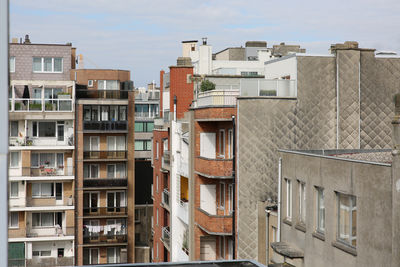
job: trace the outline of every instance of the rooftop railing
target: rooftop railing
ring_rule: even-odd
[[[250,97],[265,96],[288,97],[297,97],[296,86],[296,80],[274,79],[241,79],[240,88],[240,96],[246,96]]]
[[[37,99],[13,98],[9,98],[9,111],[33,112],[44,112],[42,111],[50,112],[54,111],[55,112],[68,112],[73,111],[73,103],[72,99]]]
[[[83,130],[86,131],[127,131],[128,124],[127,121],[84,121],[83,124]]]
[[[236,104],[236,99],[238,95],[239,97],[239,90],[237,89],[232,89],[234,90],[228,89],[227,90],[221,89],[217,89],[213,90],[199,93],[197,100],[194,103],[194,107],[218,106],[235,106]]]
[[[122,150],[118,151],[84,151],[83,154],[83,158],[84,160],[91,159],[126,159],[127,157],[127,151],[125,150]]]

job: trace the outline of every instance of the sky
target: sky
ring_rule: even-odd
[[[77,50],[77,54],[83,54],[85,68],[101,68],[126,69],[131,71],[131,77],[137,88],[153,81],[159,84],[159,73],[161,69],[168,70],[168,66],[176,64],[176,58],[181,56],[181,40],[199,40],[203,37],[208,37],[208,44],[212,45],[214,53],[228,47],[243,46],[247,40],[260,40],[267,41],[268,47],[283,42],[290,44],[300,44],[308,53],[327,54],[331,43],[342,43],[347,40],[358,41],[361,47],[400,53],[400,0],[338,0],[334,1],[314,0],[293,1],[289,0],[276,1],[264,0],[203,0],[199,1],[187,0],[59,0],[10,0],[10,37],[22,38],[28,33],[32,43],[71,43]]]

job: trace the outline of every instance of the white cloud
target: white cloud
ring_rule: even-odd
[[[181,51],[181,40],[198,39],[207,36],[215,51],[231,46],[243,46],[246,40],[266,40],[270,45],[283,41],[289,43],[299,43],[310,52],[326,53],[330,44],[351,40],[359,41],[360,46],[388,50],[400,51],[400,35],[398,31],[398,15],[400,11],[400,1],[390,0],[383,1],[365,0],[327,2],[314,0],[304,1],[236,0],[227,1],[159,0],[146,1],[128,0],[70,0],[66,1],[56,0],[12,0],[11,5],[11,37],[21,37],[29,33],[33,42],[42,42],[61,43],[72,42],[87,59],[85,63],[87,67],[95,67],[88,60],[103,68],[113,68],[130,69],[136,85],[143,85],[152,80],[158,80],[160,70],[174,64]]]

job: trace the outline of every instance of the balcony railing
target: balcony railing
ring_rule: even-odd
[[[83,183],[85,187],[115,187],[113,186],[126,187],[127,185],[127,178],[84,178]]]
[[[128,125],[127,121],[84,121],[83,124],[83,130],[86,131],[127,131]]]
[[[165,206],[169,207],[170,203],[170,194],[168,190],[168,189],[165,188],[163,191],[162,196],[162,202]]]
[[[188,217],[189,217],[188,206],[189,203],[186,201],[180,200],[177,214],[179,219],[181,219],[184,223],[189,224]]]
[[[72,197],[72,195],[68,196],[64,195],[62,201],[58,202],[58,201],[55,196],[43,197],[26,197],[26,207],[47,207],[66,206],[73,206],[74,204],[74,200]]]
[[[40,166],[38,167],[21,167],[21,172],[19,176],[41,177],[44,176],[73,176],[74,174],[73,170],[74,171],[72,166],[62,166],[54,167],[44,166]]]
[[[9,110],[12,111],[35,112],[40,112],[44,111],[49,112],[53,111],[58,112],[68,112],[73,110],[73,104],[72,99],[36,99],[14,98],[9,98]]]
[[[126,159],[127,155],[127,151],[121,150],[119,151],[84,151],[83,154],[83,159]]]
[[[84,244],[99,243],[126,243],[127,241],[126,227],[124,226],[120,226],[125,228],[118,233],[115,233],[111,232],[104,234],[104,229],[102,232],[101,230],[97,233],[85,231],[84,230],[83,239]],[[104,226],[102,227],[98,226],[100,229],[105,227]]]
[[[296,86],[296,80],[272,79],[241,79],[240,96],[247,96],[251,97],[264,96],[291,97],[297,97]]]
[[[26,233],[26,237],[30,238],[41,237],[49,237],[60,236],[58,237],[65,236],[74,236],[75,234],[75,227],[60,227],[56,226],[52,227],[34,227],[27,229]]]
[[[73,266],[74,261],[74,257],[35,257],[31,259],[26,259],[26,266]]]
[[[76,95],[77,99],[128,99],[129,92],[133,92],[130,90],[103,90],[83,89],[80,89],[76,90]]]
[[[163,227],[162,230],[162,238],[163,242],[167,244],[169,247],[170,245],[170,229],[168,225],[167,227]]]
[[[235,106],[236,104],[236,99],[238,95],[239,97],[239,90],[215,90],[199,93],[197,100],[193,103],[195,108],[196,107],[217,106]]]
[[[83,207],[83,215],[86,216],[120,216],[127,215],[127,207]]]

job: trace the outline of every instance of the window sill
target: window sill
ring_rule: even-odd
[[[305,223],[301,222],[297,222],[299,223],[296,223],[295,228],[296,229],[305,233],[306,233],[306,227]]]
[[[356,248],[353,247],[349,245],[339,241],[333,241],[331,245],[337,248],[354,256],[357,256],[357,253]]]
[[[8,226],[8,229],[13,230],[19,229],[19,226],[15,227],[10,226],[9,228]]]
[[[290,219],[286,218],[284,218],[283,221],[284,223],[290,226],[292,226],[292,221]]]
[[[314,237],[321,240],[321,241],[325,241],[325,234],[321,233],[316,231],[317,232],[313,232],[312,235]]]

